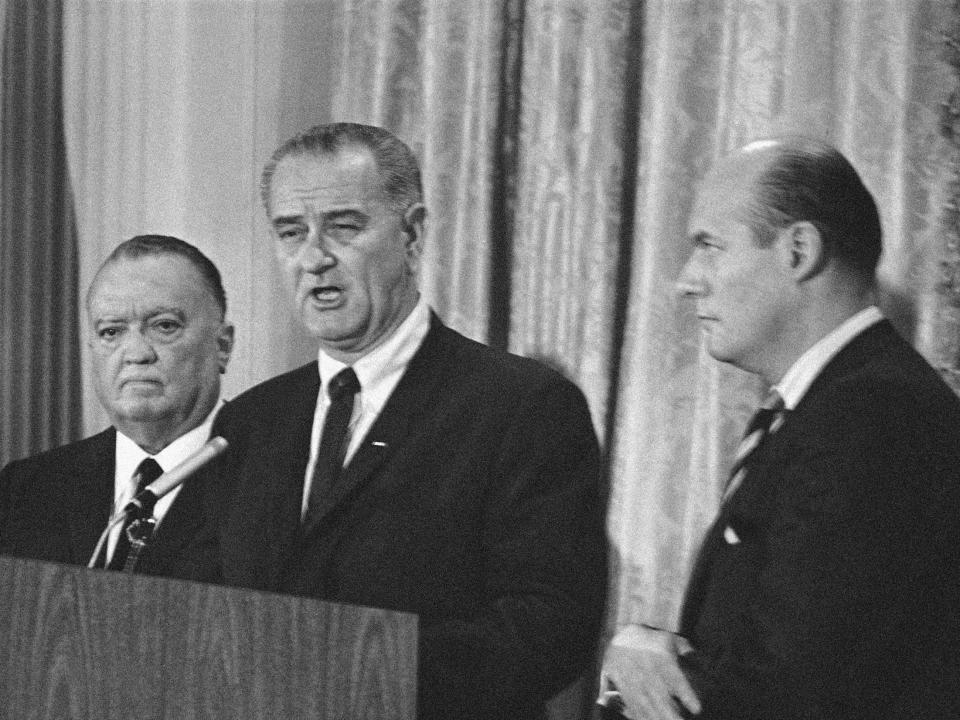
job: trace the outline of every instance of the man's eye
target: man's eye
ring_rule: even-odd
[[[176,332],[180,328],[180,324],[176,322],[168,320],[161,320],[154,323],[152,326],[162,334],[171,334]]]
[[[355,236],[362,230],[361,226],[353,222],[338,222],[330,224],[327,228],[327,235],[338,240],[347,240]]]
[[[287,228],[283,228],[277,231],[278,238],[287,243],[293,243],[300,242],[305,235],[305,229],[298,227],[291,227]]]
[[[116,327],[105,327],[98,330],[98,335],[101,339],[106,340],[112,340],[119,336],[120,332],[120,328]]]

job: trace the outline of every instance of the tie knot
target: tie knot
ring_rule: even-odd
[[[776,389],[771,389],[768,393],[760,407],[760,409],[774,412],[779,412],[785,408],[785,403],[783,398]]]
[[[147,456],[139,465],[135,474],[137,482],[137,491],[138,493],[163,474],[163,470],[154,458]]]
[[[351,367],[347,367],[332,378],[328,384],[328,395],[332,401],[337,401],[355,395],[360,389],[360,385],[356,375]]]
[[[774,389],[769,392],[749,423],[745,437],[758,430],[766,433],[777,416],[785,411],[785,404],[781,395]]]

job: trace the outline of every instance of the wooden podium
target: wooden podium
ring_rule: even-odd
[[[414,615],[230,588],[0,557],[0,717],[21,720],[48,718],[60,720],[230,719],[412,720],[415,716],[417,621]]]

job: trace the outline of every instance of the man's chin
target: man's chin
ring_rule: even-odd
[[[725,363],[733,364],[734,360],[733,356],[729,348],[722,346],[715,342],[711,342],[711,339],[708,335],[707,350],[708,354],[714,359],[720,362]]]
[[[356,327],[356,323],[350,323],[347,318],[335,316],[331,314],[319,316],[311,315],[303,318],[303,324],[309,334],[320,342],[321,346],[338,346],[355,342],[359,334]]]
[[[114,404],[111,414],[130,422],[140,423],[149,422],[155,422],[170,415],[171,409],[162,397],[152,396],[132,397],[126,398]]]

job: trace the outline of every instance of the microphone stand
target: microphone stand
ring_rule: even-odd
[[[126,530],[127,535],[131,546],[121,572],[132,573],[144,548],[148,545],[156,525],[156,521],[152,516],[153,506],[158,498],[151,492],[147,492],[143,502],[130,502],[121,510],[116,512],[110,519],[100,536],[87,565],[89,569],[95,568],[112,529],[118,524],[125,522],[128,517],[132,515],[134,519]]]
[[[87,566],[92,569],[96,567],[97,561],[111,530],[119,523],[124,522],[129,516],[135,518],[127,530],[131,548],[123,568],[123,572],[133,572],[138,558],[152,536],[157,521],[152,517],[154,506],[157,500],[181,485],[187,478],[226,450],[229,443],[223,438],[218,436],[210,439],[197,451],[173,468],[164,473],[139,493],[122,509],[114,512],[98,541]]]
[[[151,515],[146,517],[138,517],[127,527],[126,532],[130,543],[130,547],[121,572],[132,574],[137,564],[139,557],[150,541],[156,526],[156,520]]]

